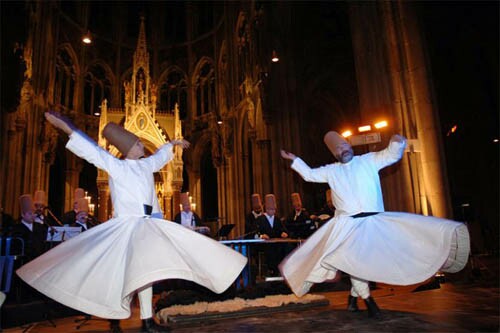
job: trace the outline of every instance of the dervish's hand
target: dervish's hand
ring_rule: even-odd
[[[47,121],[53,125],[53,126],[62,130],[69,135],[72,133],[75,128],[74,124],[67,118],[63,116],[58,112],[54,111],[47,111],[49,112],[45,112],[45,117]]]
[[[406,143],[406,139],[405,137],[398,134],[396,134],[392,136],[390,140],[392,142],[398,142],[403,144]]]
[[[266,234],[263,234],[259,236],[261,237],[259,238],[267,240],[271,238]]]
[[[281,148],[280,153],[282,158],[291,160],[293,161],[296,157],[297,156],[292,153],[288,152],[282,149]]]
[[[289,235],[285,232],[282,232],[281,235],[282,238],[287,238],[288,236]]]
[[[184,139],[180,139],[182,140],[172,140],[170,141],[172,145],[176,146],[177,145],[181,146],[182,149],[185,149],[189,148],[190,144],[191,143]]]

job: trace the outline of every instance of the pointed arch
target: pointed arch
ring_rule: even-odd
[[[195,94],[194,98],[195,100],[195,117],[215,112],[216,100],[215,73],[214,60],[208,57],[202,57],[198,62],[193,73],[192,80],[193,90]]]
[[[91,68],[99,66],[100,67],[104,69],[105,75],[112,85],[114,85],[116,79],[114,74],[109,65],[101,59],[98,59],[94,61],[90,63],[89,63],[85,69],[85,71],[89,71]]]
[[[71,110],[75,109],[75,105],[77,100],[77,93],[78,89],[77,84],[77,78],[80,77],[80,66],[75,52],[72,46],[67,43],[59,45],[56,56],[56,67],[54,91],[54,95],[53,99],[55,103],[60,105],[64,108]]]
[[[68,43],[62,43],[58,48],[58,53],[62,51],[66,51],[72,60],[76,73],[80,73],[81,68],[79,63],[78,58],[75,51],[74,50],[72,45]]]
[[[111,100],[112,94],[112,89],[114,81],[114,76],[109,66],[101,60],[97,60],[88,65],[84,74],[83,101],[83,109],[85,113],[91,115],[100,113],[99,107],[104,99]]]
[[[179,115],[181,120],[187,119],[187,108],[188,86],[188,75],[178,66],[174,65],[167,68],[160,76],[158,82],[160,106],[160,110],[172,111],[175,107],[177,103],[179,107]]]

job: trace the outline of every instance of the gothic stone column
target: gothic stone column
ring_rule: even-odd
[[[419,155],[409,163],[407,157],[393,169],[387,180],[383,179],[383,184],[389,181],[391,185],[384,194],[386,201],[386,209],[399,209],[443,217],[450,217],[451,210],[442,144],[440,136],[438,116],[431,92],[431,84],[415,11],[411,2],[392,1],[390,2],[377,2],[351,3],[350,8],[351,27],[362,121],[372,121],[382,116],[389,117],[391,125],[389,132],[394,133],[401,133],[407,137],[415,148],[413,153]],[[419,197],[415,197],[411,190],[416,187],[420,189]],[[395,194],[404,193],[403,197]]]

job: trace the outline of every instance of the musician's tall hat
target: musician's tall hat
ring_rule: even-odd
[[[189,193],[187,192],[183,192],[185,193],[180,193],[180,202],[184,210],[184,207],[190,207]]]
[[[274,194],[267,194],[265,197],[265,205],[266,209],[271,208],[277,209],[276,198]]]
[[[261,210],[262,208],[262,203],[260,194],[256,193],[253,193],[251,197],[252,205],[252,209],[255,210]]]
[[[86,197],[85,196],[85,192],[83,188],[76,188],[74,191],[74,199],[75,203],[78,199]]]
[[[22,214],[32,211],[34,211],[34,206],[32,198],[30,194],[24,194],[23,196],[22,194],[19,198],[20,209]]]
[[[89,213],[89,204],[87,199],[83,198],[80,198],[75,201],[76,210],[78,213],[83,212]]]
[[[35,204],[39,204],[44,206],[47,204],[46,195],[44,191],[42,190],[37,190],[36,192],[35,190],[33,202]]]

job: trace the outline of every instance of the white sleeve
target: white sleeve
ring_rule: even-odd
[[[393,141],[383,150],[370,154],[378,170],[395,163],[401,159],[406,145],[407,144]]]
[[[113,168],[119,164],[120,160],[112,155],[107,151],[99,146],[96,142],[80,131],[74,131],[69,135],[69,140],[66,145],[66,148],[81,158],[112,175]]]
[[[163,145],[152,155],[144,159],[150,167],[152,172],[157,172],[163,168],[166,164],[172,160],[174,156],[173,150],[173,146],[170,142]]]
[[[291,163],[291,168],[301,175],[304,180],[309,182],[324,183],[328,183],[329,166],[324,166],[317,168],[312,169],[301,159],[297,157],[294,160],[292,164]]]

